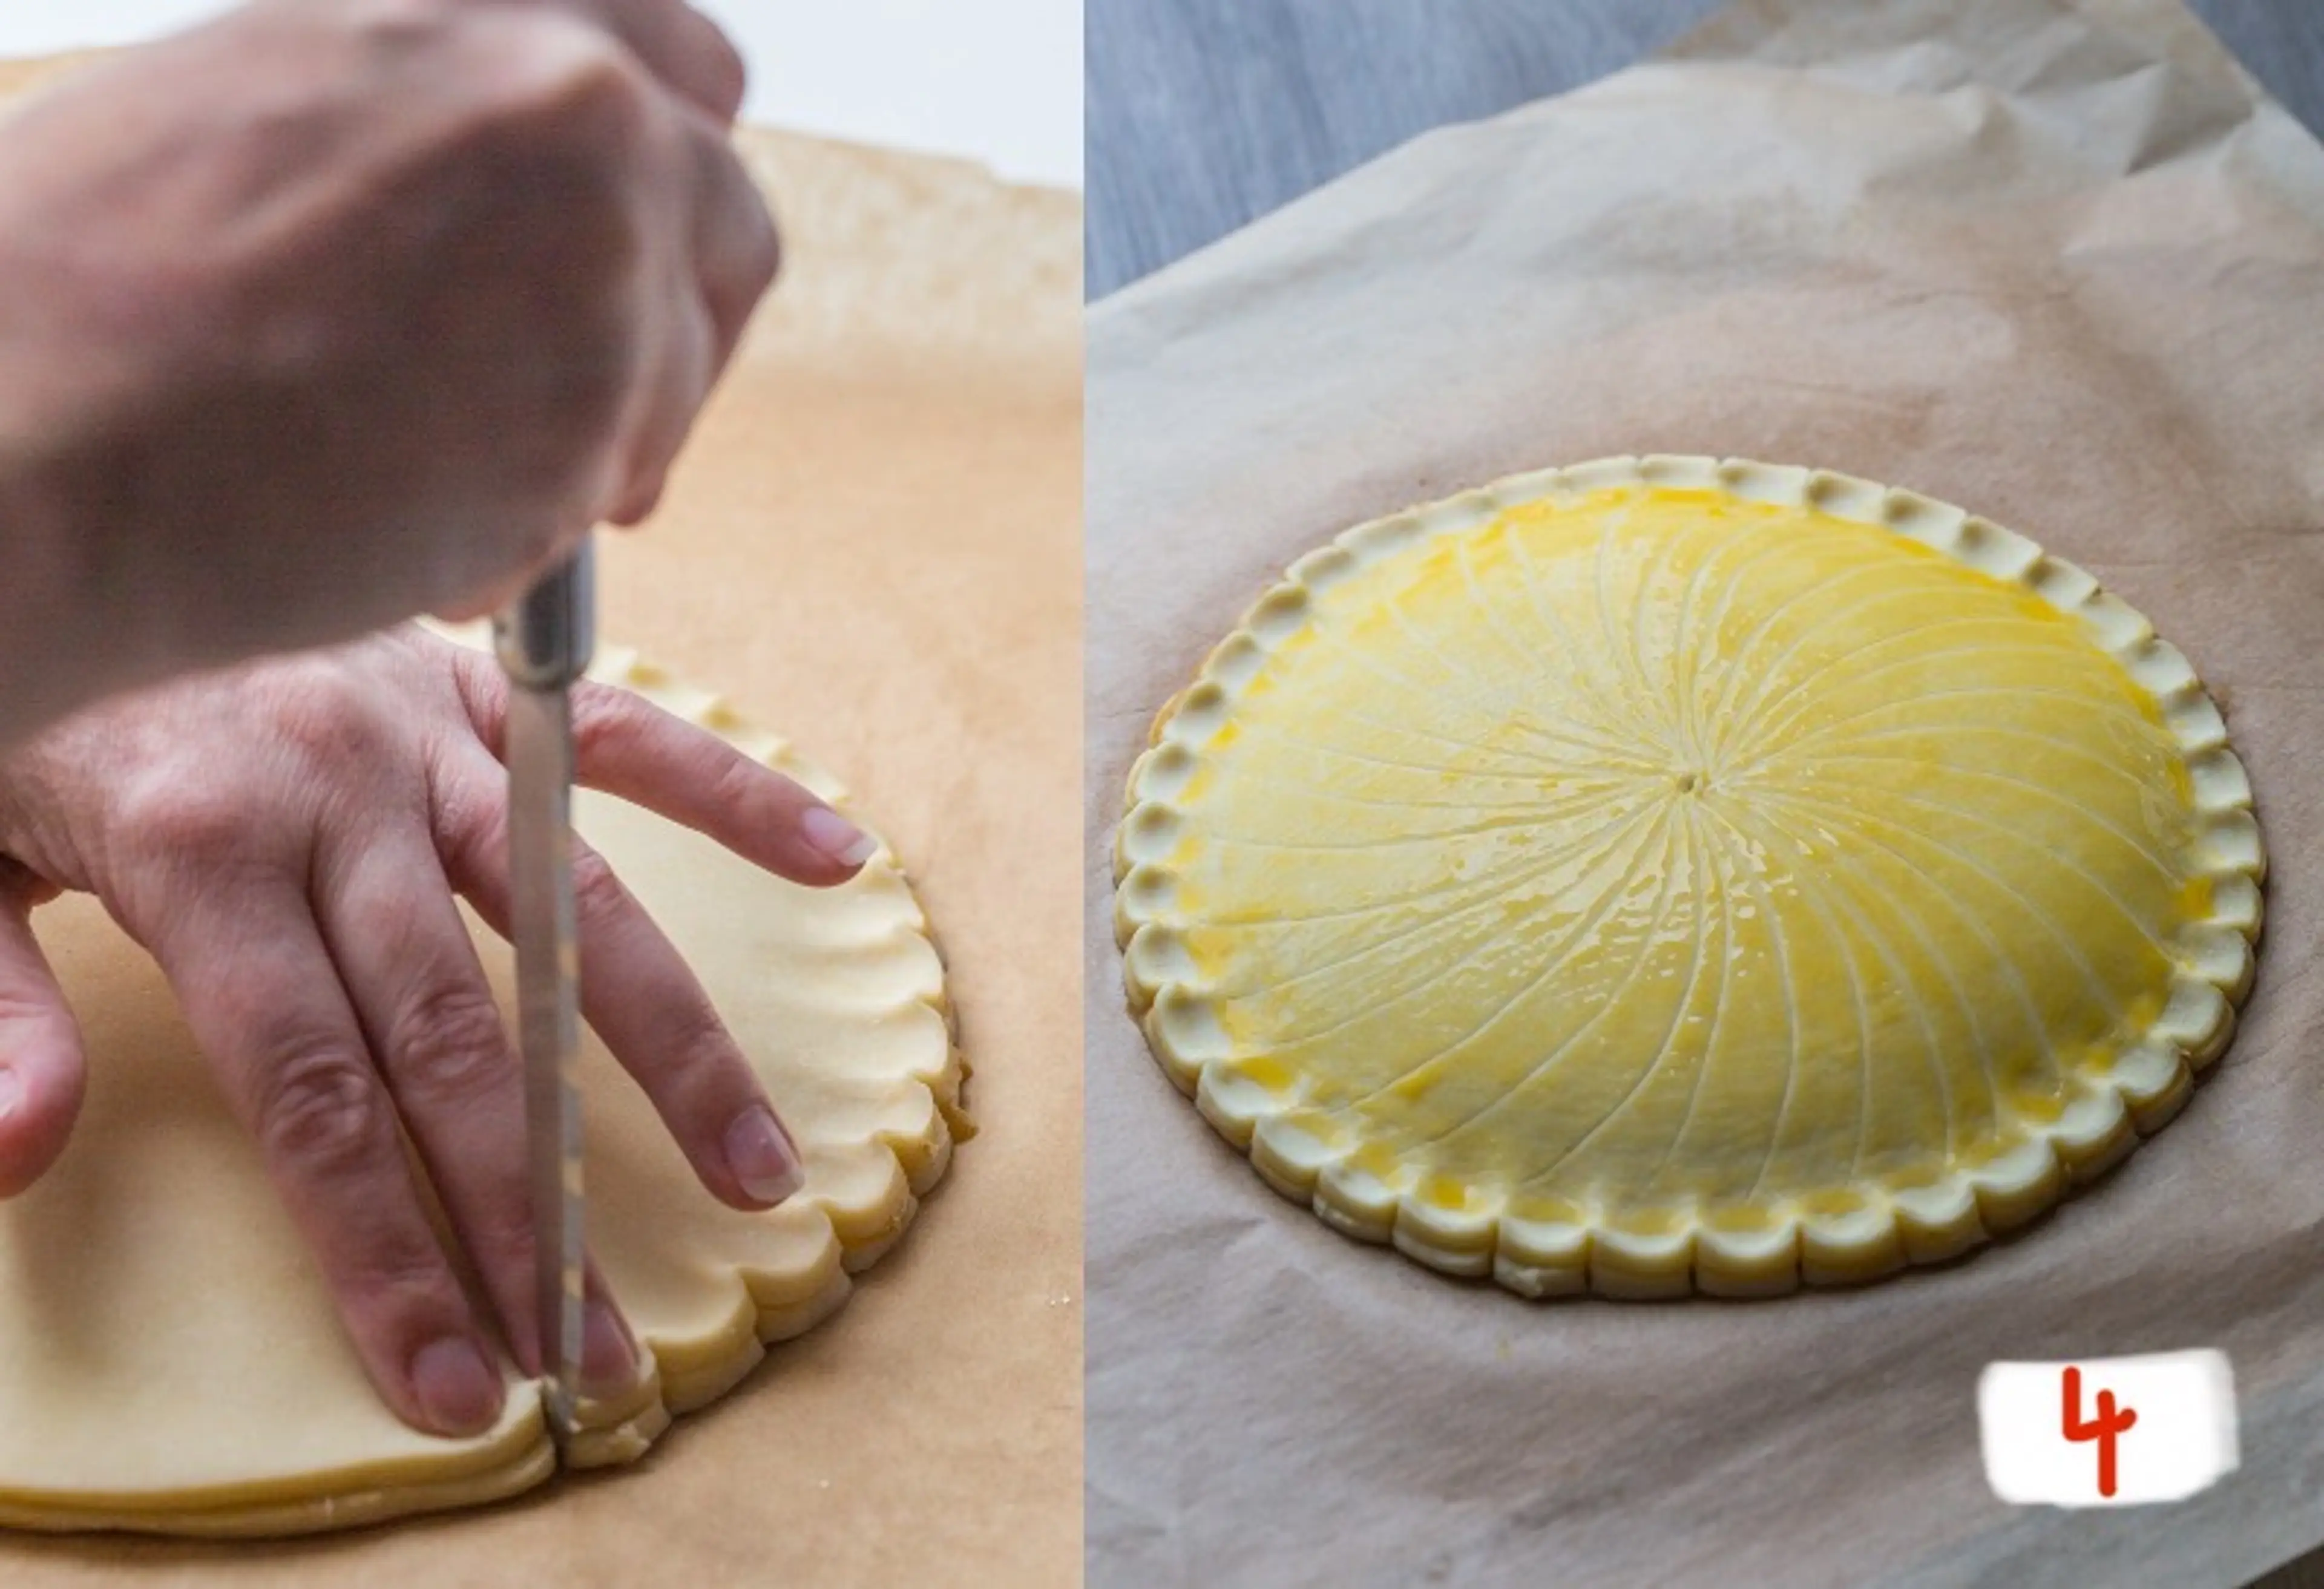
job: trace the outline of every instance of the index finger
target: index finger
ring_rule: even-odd
[[[587,786],[631,802],[711,838],[749,861],[804,886],[831,886],[852,878],[879,849],[878,841],[810,791],[738,749],[714,732],[673,715],[629,690],[586,679],[575,685],[571,697],[576,777]],[[456,675],[476,733],[496,755],[502,754],[507,683],[488,657],[463,653]]]

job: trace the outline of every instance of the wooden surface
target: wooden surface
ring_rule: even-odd
[[[1719,0],[1086,0],[1086,293],[1098,299],[1434,126],[1496,114],[1610,73],[1669,41],[1718,8]],[[2193,7],[2264,85],[2313,132],[2324,131],[2324,5],[2315,0],[2193,0]]]

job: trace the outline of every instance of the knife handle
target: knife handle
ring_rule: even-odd
[[[594,648],[595,611],[594,548],[592,539],[585,538],[569,559],[541,575],[518,601],[494,616],[493,629],[495,653],[510,681],[521,687],[542,691],[567,687],[586,671]]]

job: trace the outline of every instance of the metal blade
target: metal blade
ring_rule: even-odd
[[[570,1436],[578,1393],[582,1341],[584,1208],[581,1121],[576,1084],[579,1047],[576,939],[571,872],[569,703],[567,690],[511,687],[505,750],[510,776],[510,884],[520,1011],[519,1035],[524,1068],[530,1180],[536,1231],[536,1300],[551,1428],[561,1441]]]
[[[571,560],[545,575],[494,624],[495,650],[510,682],[504,753],[510,778],[510,881],[525,1086],[529,1180],[535,1226],[536,1299],[549,1424],[561,1445],[573,1436],[580,1390],[584,1291],[584,1199],[581,1120],[577,1090],[579,1041],[577,939],[572,877],[570,684],[586,669],[594,638],[594,557],[586,540]]]

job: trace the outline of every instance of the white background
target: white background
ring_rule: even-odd
[[[734,37],[751,65],[752,83],[745,115],[754,120],[867,142],[969,156],[1013,179],[1073,187],[1082,185],[1082,0],[695,0]],[[70,0],[59,4],[0,3],[0,56],[29,55],[145,39],[226,9],[220,0]]]

